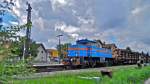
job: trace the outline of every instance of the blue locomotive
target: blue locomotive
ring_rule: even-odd
[[[110,59],[112,58],[112,53],[111,49],[102,48],[98,46],[95,43],[97,42],[85,39],[81,40],[76,41],[76,43],[77,44],[68,46],[68,50],[67,50],[69,62],[72,65],[82,65],[87,66],[94,67],[98,65],[102,65],[101,66],[107,63],[109,60]]]

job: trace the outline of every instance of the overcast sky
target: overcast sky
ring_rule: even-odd
[[[131,47],[134,51],[135,50],[141,51],[142,50],[146,52],[150,51],[150,35],[149,37],[150,31],[150,0],[14,0],[16,7],[12,9],[18,17],[20,17],[21,24],[26,23],[26,1],[30,1],[28,2],[31,3],[32,9],[32,20],[33,24],[32,33],[32,39],[38,42],[40,42],[44,44],[46,48],[54,48],[58,43],[58,39],[55,37],[59,34],[63,34],[64,36],[62,38],[62,43],[69,42],[73,42],[77,39],[87,38],[90,39],[101,39],[101,40],[106,42],[107,43],[115,43],[118,47],[123,48],[127,46]]]

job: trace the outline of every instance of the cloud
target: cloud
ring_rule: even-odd
[[[56,24],[55,25],[55,30],[59,30],[70,34],[71,33],[78,32],[79,30],[80,29],[71,25],[68,26],[64,23],[58,23]]]
[[[54,5],[58,4],[62,5],[66,5],[67,3],[67,1],[65,0],[51,0],[52,4]]]
[[[25,33],[21,31],[16,33],[18,34],[17,35],[21,36],[25,36]]]
[[[47,22],[43,20],[45,19],[41,19],[43,18],[41,17],[38,18],[33,21],[34,24],[38,24],[36,25],[41,29],[39,30],[44,30],[45,29],[44,26],[44,22]]]
[[[133,16],[137,15],[144,12],[148,9],[149,9],[150,5],[148,5],[144,6],[140,7],[140,6],[133,9],[131,12]]]
[[[143,10],[140,8],[136,8],[132,11],[130,12],[134,15],[135,15],[141,12]]]
[[[17,6],[15,9],[15,13],[20,17],[21,23],[22,24],[26,23],[26,9],[27,7],[25,3],[28,1],[31,3],[32,9],[32,20],[33,24],[32,33],[32,38],[37,41],[40,42],[44,43],[47,47],[54,47],[57,45],[57,41],[56,37],[59,33],[64,35],[62,41],[63,42],[73,42],[77,39],[83,38],[96,39],[100,39],[107,42],[108,43],[115,43],[121,48],[126,48],[124,47],[129,46],[134,49],[132,50],[137,50],[142,51],[140,50],[150,51],[149,47],[150,45],[149,40],[150,22],[150,11],[149,13],[150,1],[148,0],[132,0],[134,1],[128,0],[81,0],[15,0]]]
[[[21,6],[20,5],[20,1],[19,0],[15,0],[15,6],[13,7],[13,11],[16,15],[20,17],[20,14],[19,9]]]
[[[52,5],[52,9],[55,11],[66,6],[70,6],[71,5],[71,1],[73,0],[50,0]]]
[[[76,39],[78,39],[79,35],[80,34],[71,34],[69,35]]]

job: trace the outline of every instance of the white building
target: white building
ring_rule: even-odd
[[[50,59],[48,55],[47,56],[47,52],[43,44],[37,44],[38,46],[38,50],[37,48],[38,52],[37,55],[34,59],[34,62],[41,63],[49,63],[50,61]]]

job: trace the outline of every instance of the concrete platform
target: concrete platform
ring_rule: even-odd
[[[40,63],[42,64],[38,63],[37,64],[33,64],[31,65],[35,67],[38,66],[40,67],[45,66],[63,66],[63,64],[46,64]]]

